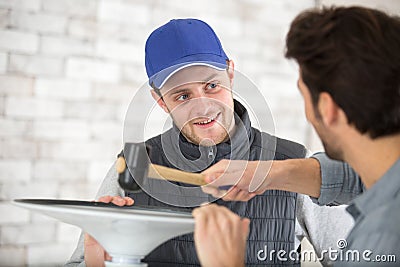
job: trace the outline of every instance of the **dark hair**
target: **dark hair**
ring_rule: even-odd
[[[327,92],[344,111],[350,124],[354,125],[360,133],[368,133],[371,138],[375,138],[400,132],[400,18],[387,15],[382,11],[361,7],[332,7],[330,8],[316,9],[305,11],[298,15],[292,23],[286,39],[286,57],[295,59],[299,63],[301,77],[309,89],[314,107],[318,101],[320,92]]]

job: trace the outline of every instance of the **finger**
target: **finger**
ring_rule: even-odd
[[[213,197],[219,199],[223,197],[227,194],[227,190],[218,190],[216,194],[213,194]]]
[[[223,159],[202,172],[202,174],[208,174],[219,173],[224,172],[226,168],[229,164],[229,160],[227,160]]]
[[[113,197],[111,196],[103,196],[99,198],[98,201],[98,202],[109,203],[112,201]]]
[[[193,209],[192,214],[193,217],[196,218],[201,216],[204,215],[204,207],[206,206],[200,206],[200,207]]]
[[[204,237],[204,233],[207,233],[207,222],[208,218],[210,215],[208,211],[209,210],[208,206],[203,206],[193,210],[192,215],[194,217],[195,221],[195,227],[194,231],[195,235],[195,239],[198,239]]]
[[[227,190],[219,190],[218,188],[211,186],[203,186],[202,189],[203,192],[207,194],[212,195],[213,197],[218,199],[224,196],[227,192]]]
[[[236,187],[235,186],[231,187],[228,191],[227,194],[223,196],[223,200],[228,201],[233,201],[237,199],[238,194],[240,190]]]
[[[254,193],[250,193],[248,192],[243,190],[239,190],[238,195],[237,193],[237,197],[238,201],[247,201],[254,197],[255,195]]]
[[[203,174],[204,180],[207,184],[211,183],[219,179],[223,173],[217,172],[209,172],[211,173]]]
[[[119,206],[123,206],[125,205],[125,201],[124,198],[123,198],[119,196],[115,196],[115,198],[114,196],[111,202],[116,205]]]
[[[256,193],[250,193],[249,196],[248,200],[252,199],[253,198],[259,194]]]
[[[207,186],[202,186],[201,188],[204,193],[211,195],[218,193],[219,189],[218,191],[218,188],[212,186],[206,185]]]
[[[104,257],[106,261],[112,261],[112,257],[105,251],[105,256]]]
[[[126,205],[130,206],[134,204],[134,200],[132,198],[128,197],[124,197],[125,203]]]
[[[197,208],[195,208],[192,212],[193,217],[208,216],[213,216],[213,213],[214,215],[216,208],[217,210],[219,206],[215,204],[206,204],[208,205],[203,205]]]

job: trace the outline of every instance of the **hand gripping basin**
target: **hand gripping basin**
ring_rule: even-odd
[[[66,223],[75,225],[91,235],[102,245],[112,258],[112,262],[105,262],[106,266],[132,267],[137,266],[143,267],[147,265],[141,261],[146,255],[159,245],[173,237],[194,231],[194,220],[190,213],[168,209],[141,206],[119,207],[109,204],[94,202],[67,200],[43,199],[18,199],[13,202],[17,206],[41,213],[57,219]]]

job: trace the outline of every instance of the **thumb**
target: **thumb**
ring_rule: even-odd
[[[85,246],[90,246],[97,245],[98,243],[92,236],[86,233],[85,232],[84,241]]]
[[[245,232],[245,239],[246,239],[249,233],[249,231],[250,219],[246,218],[243,218],[241,222],[242,226],[242,230],[244,234]]]

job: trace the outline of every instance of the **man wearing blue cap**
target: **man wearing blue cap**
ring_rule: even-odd
[[[171,21],[157,29],[150,35],[146,43],[146,68],[152,90],[151,94],[161,108],[171,116],[174,123],[171,129],[146,141],[151,151],[149,156],[152,163],[192,172],[199,172],[223,159],[252,160],[283,160],[291,158],[305,158],[306,150],[302,145],[264,133],[252,127],[246,108],[232,96],[232,86],[234,78],[234,64],[225,53],[218,38],[210,26],[202,21],[194,19],[171,20]],[[197,187],[187,192],[187,187],[179,186],[170,187],[170,182],[152,180],[148,193],[134,193],[124,192],[118,187],[116,170],[114,165],[107,175],[99,191],[100,201],[109,202],[120,205],[136,204],[166,207],[171,205],[183,207],[186,211],[205,202],[214,202],[225,207],[239,215],[251,219],[245,261],[248,266],[285,264],[289,265],[300,266],[299,260],[281,262],[277,259],[261,260],[258,253],[267,246],[271,250],[297,251],[301,237],[308,236],[318,251],[333,245],[336,241],[335,237],[344,236],[350,226],[348,222],[341,224],[336,219],[341,210],[330,211],[317,207],[306,197],[291,192],[271,190],[257,196],[246,202],[225,201],[221,199],[214,199]],[[150,266],[199,266],[192,233],[171,239],[152,251],[144,260]],[[67,266],[101,266],[107,254],[90,236],[86,235],[85,245],[82,240]],[[236,195],[241,196],[239,190]]]

